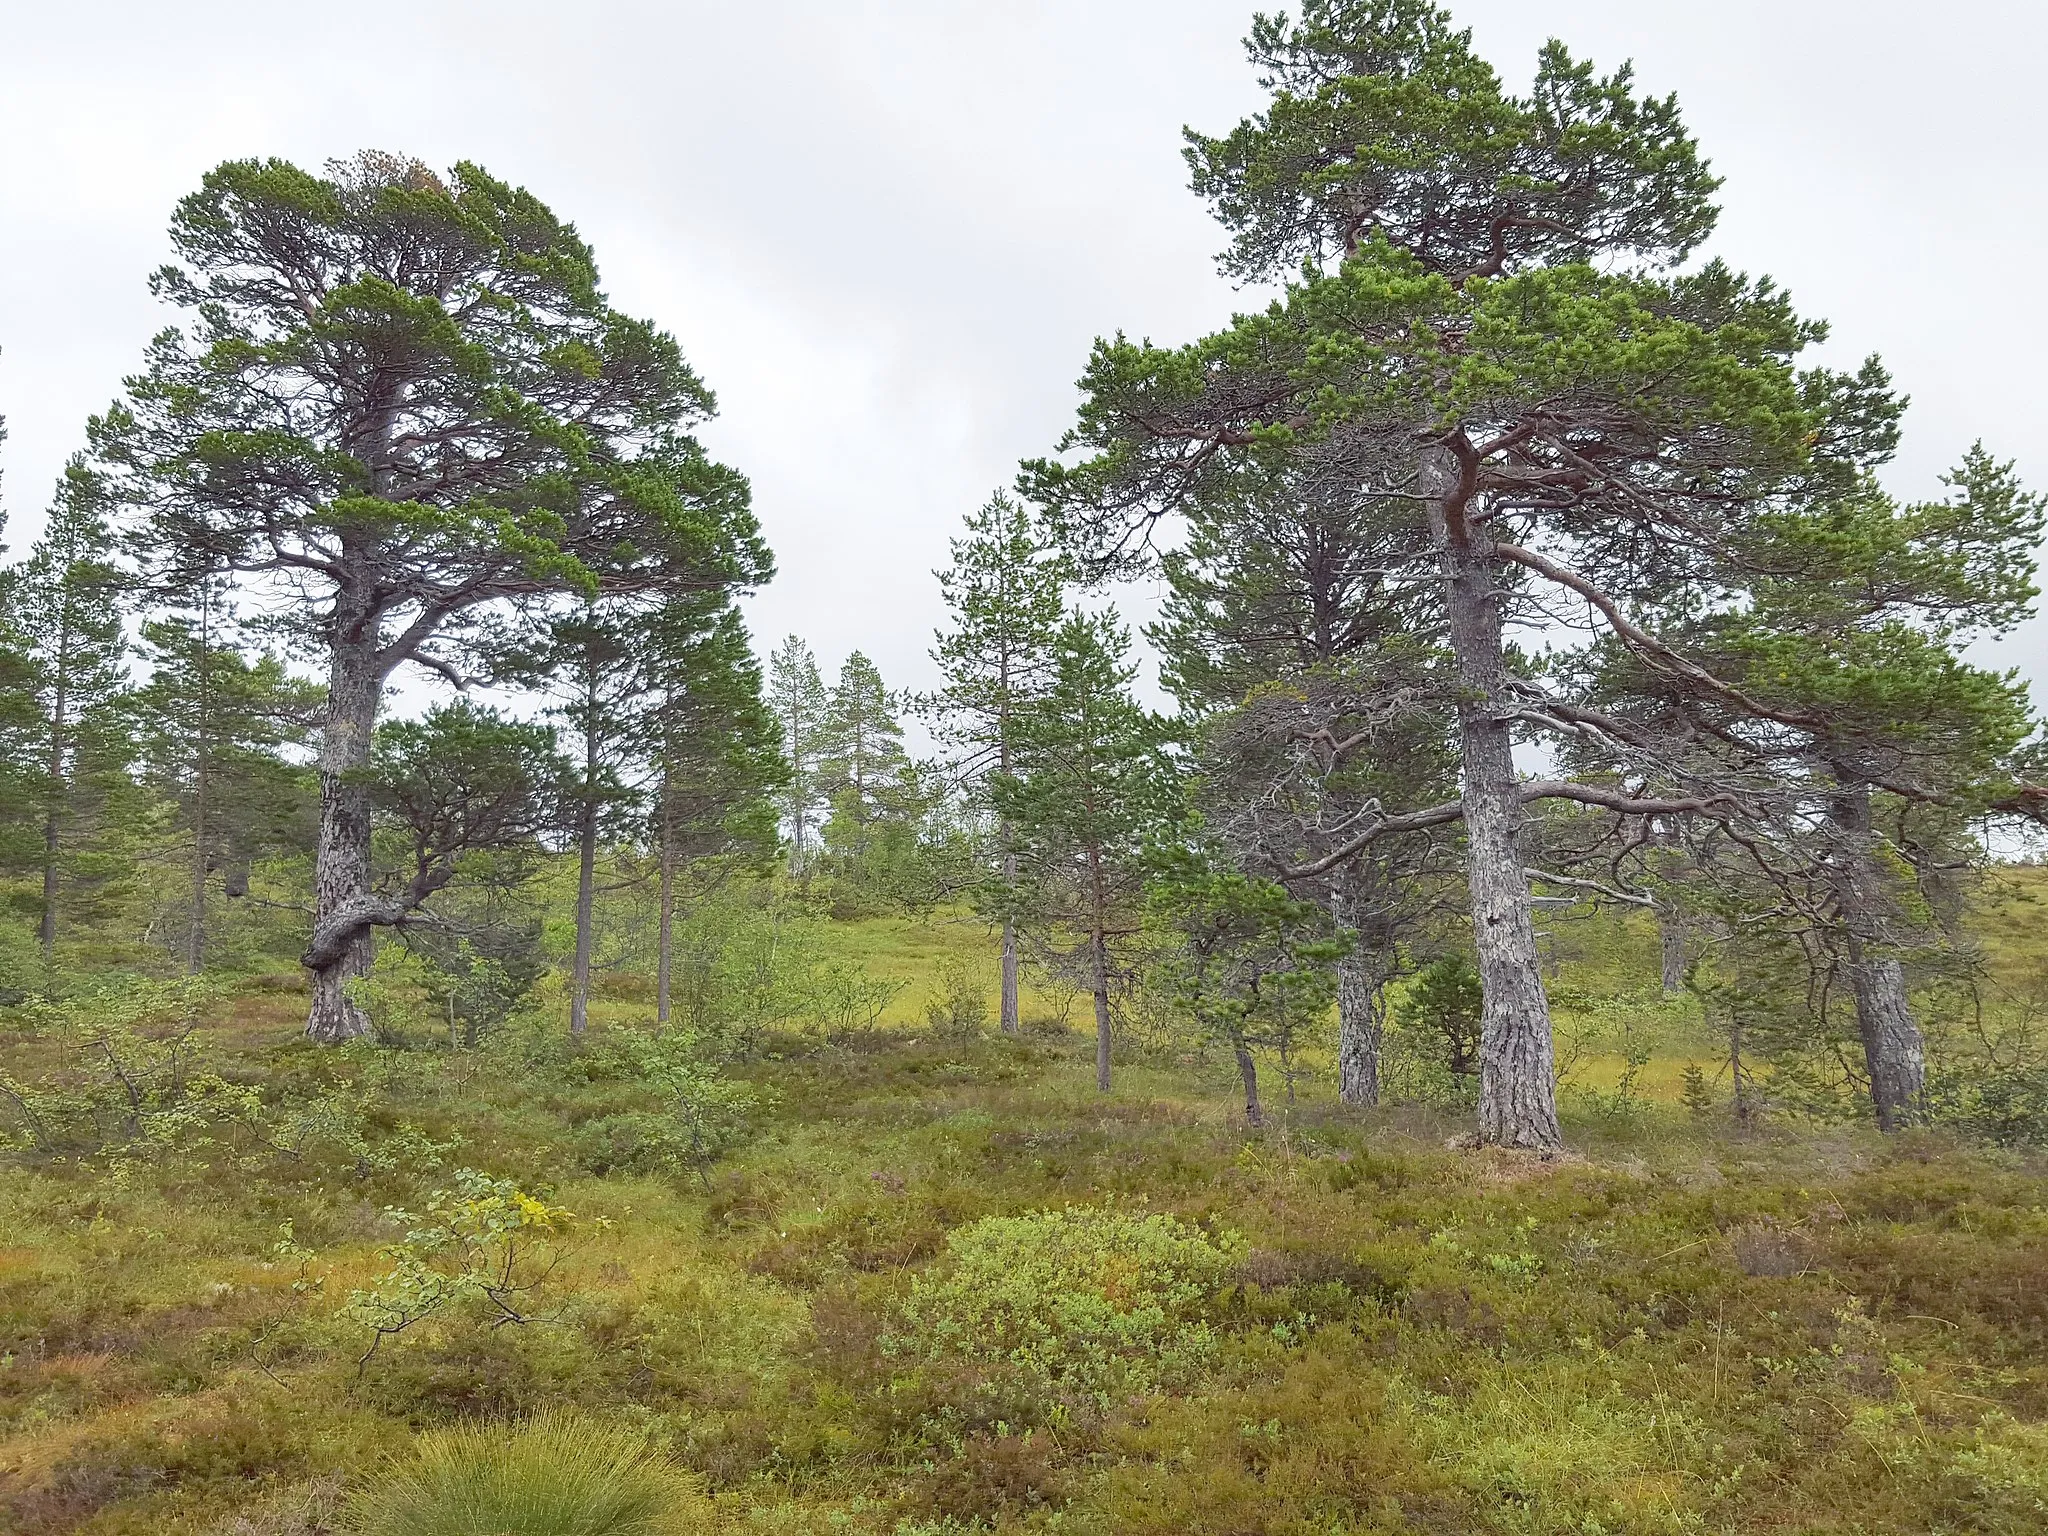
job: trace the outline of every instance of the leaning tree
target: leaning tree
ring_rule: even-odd
[[[406,921],[404,902],[372,890],[365,769],[387,680],[408,663],[462,684],[473,650],[521,607],[604,594],[744,585],[765,571],[741,477],[709,461],[686,429],[713,412],[713,399],[666,332],[616,311],[602,294],[590,247],[539,200],[465,162],[444,177],[411,159],[368,153],[317,176],[278,160],[224,163],[178,206],[169,232],[178,260],[155,274],[154,291],[193,319],[158,336],[122,400],[93,425],[94,444],[163,564],[234,575],[267,602],[326,672],[313,936],[303,959],[315,981],[307,1033],[324,1041],[348,1039],[369,1027],[345,986],[370,966],[374,929]]]
[[[1084,404],[1059,458],[1027,465],[1023,483],[1097,570],[1144,559],[1151,528],[1214,495],[1246,460],[1346,485],[1409,509],[1397,576],[1436,583],[1451,662],[1462,789],[1457,801],[1371,818],[1325,858],[1335,864],[1386,836],[1462,820],[1472,923],[1485,988],[1479,1133],[1486,1142],[1545,1150],[1559,1146],[1550,1027],[1521,840],[1523,808],[1535,799],[1566,799],[1636,818],[1735,810],[1728,792],[1645,770],[1630,778],[1521,780],[1512,755],[1518,733],[1567,737],[1611,729],[1600,713],[1514,664],[1506,626],[1585,616],[1646,665],[1698,695],[1727,698],[1732,690],[1659,633],[1671,612],[1740,597],[1735,547],[1757,511],[1844,481],[1888,444],[1896,409],[1875,366],[1855,376],[1797,369],[1798,354],[1822,335],[1774,286],[1715,265],[1674,273],[1713,227],[1715,184],[1671,101],[1638,96],[1627,68],[1604,78],[1550,43],[1527,96],[1509,94],[1440,9],[1421,0],[1308,0],[1300,19],[1260,18],[1248,46],[1273,96],[1268,109],[1220,139],[1189,134],[1194,181],[1232,235],[1224,269],[1246,280],[1285,280],[1279,299],[1196,344],[1168,350],[1119,338],[1098,343],[1081,383]]]

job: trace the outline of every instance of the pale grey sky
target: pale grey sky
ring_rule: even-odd
[[[1050,0],[974,4],[931,0],[556,3],[363,0],[344,9],[278,3],[0,0],[0,407],[11,435],[0,456],[10,547],[26,546],[61,463],[164,318],[145,291],[172,204],[222,158],[276,154],[308,166],[370,146],[445,164],[466,157],[532,189],[593,241],[614,299],[672,329],[721,397],[709,445],[748,474],[782,574],[750,611],[761,650],[794,628],[832,665],[858,645],[900,686],[926,683],[938,566],[956,521],[1063,430],[1091,338],[1118,328],[1169,343],[1215,328],[1241,300],[1212,272],[1219,234],[1185,186],[1178,129],[1234,124],[1259,98],[1238,44],[1253,6],[1245,0]],[[1786,282],[1805,311],[1831,319],[1843,362],[1879,350],[1914,401],[1893,488],[1923,496],[1976,436],[2048,484],[2048,438],[2037,380],[2048,348],[2048,176],[2043,160],[2048,9],[2037,0],[1468,0],[1453,10],[1511,85],[1526,83],[1538,44],[1552,34],[1604,67],[1630,57],[1648,89],[1675,91],[1727,186],[1715,253]],[[1989,654],[2048,683],[2048,620]]]

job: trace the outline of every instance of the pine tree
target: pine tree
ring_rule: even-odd
[[[1129,635],[1111,617],[1074,612],[1054,634],[1050,682],[1020,720],[1011,773],[993,779],[995,809],[1012,827],[1018,873],[1007,894],[1008,914],[1024,931],[1052,947],[1064,937],[1079,941],[1070,950],[1093,998],[1097,1038],[1097,1087],[1107,1093],[1111,1083],[1112,998],[1121,952],[1141,929],[1145,839],[1164,811],[1159,723],[1138,705],[1130,691]]]
[[[1397,814],[1431,805],[1456,792],[1456,755],[1449,741],[1443,611],[1428,584],[1393,587],[1388,577],[1415,538],[1409,510],[1394,498],[1352,494],[1308,477],[1248,465],[1225,493],[1188,509],[1186,537],[1160,561],[1169,590],[1160,622],[1147,632],[1162,656],[1162,675],[1196,730],[1199,798],[1215,835],[1257,879],[1279,878],[1357,936],[1339,964],[1338,1087],[1343,1102],[1377,1104],[1387,987],[1400,970],[1403,939],[1445,908],[1452,850],[1438,832],[1388,837],[1317,870],[1367,807]]]
[[[956,752],[954,771],[984,798],[988,776],[1010,773],[1024,715],[1051,682],[1053,638],[1063,618],[1068,564],[1041,540],[1026,507],[1000,492],[966,521],[966,537],[951,540],[952,566],[938,576],[951,617],[950,629],[940,632],[932,654],[946,678],[943,688],[927,702],[942,741]],[[1001,1029],[1010,1035],[1019,1031],[1019,957],[1014,923],[1006,917],[1001,922]],[[1012,829],[999,819],[996,828],[997,875],[1006,885],[1018,877]]]
[[[189,972],[199,974],[205,962],[211,876],[219,873],[222,893],[233,900],[247,895],[250,864],[267,851],[310,848],[318,793],[308,773],[282,755],[285,748],[304,744],[320,706],[318,687],[290,675],[274,655],[246,656],[240,647],[233,614],[225,609],[217,583],[206,581],[184,598],[186,613],[145,622],[140,634],[151,675],[134,697],[143,767],[152,784],[175,803],[180,832],[189,840],[189,907],[183,955]]]
[[[570,1034],[579,1039],[586,1033],[595,937],[596,866],[601,843],[623,832],[640,797],[630,775],[653,699],[650,689],[647,603],[629,598],[593,599],[552,618],[535,644],[513,652],[502,662],[500,675],[535,689],[551,699],[550,713],[568,729],[576,765],[566,795],[565,823],[577,855],[577,877],[570,993]]]
[[[871,896],[880,882],[879,844],[893,832],[908,832],[914,840],[918,807],[909,762],[902,745],[903,728],[896,715],[895,702],[873,662],[857,649],[848,656],[832,690],[826,713],[826,749],[820,764],[821,786],[831,808],[823,838],[842,879]]]
[[[123,399],[93,426],[94,443],[171,574],[256,577],[296,600],[284,617],[297,640],[324,659],[326,678],[313,935],[303,958],[314,979],[307,1033],[328,1042],[368,1029],[347,985],[369,969],[376,930],[404,914],[371,890],[370,812],[363,780],[388,679],[408,664],[454,681],[510,608],[623,593],[733,587],[766,564],[741,477],[709,460],[688,432],[715,404],[671,337],[606,302],[589,247],[536,198],[464,163],[444,177],[404,157],[367,153],[316,177],[280,160],[224,163],[177,207],[170,233],[178,260],[155,275],[155,292],[194,316],[194,329],[160,334]]]
[[[48,987],[58,929],[66,859],[71,837],[108,775],[124,770],[129,754],[125,723],[117,712],[127,688],[123,607],[128,580],[114,562],[114,535],[106,516],[104,487],[76,458],[60,481],[44,532],[14,576],[13,617],[28,646],[38,759],[35,794],[40,830],[41,903],[37,934]]]
[[[781,796],[782,813],[790,831],[790,871],[801,879],[808,876],[818,814],[826,801],[824,763],[831,744],[828,696],[809,645],[790,634],[770,657],[767,700],[781,728],[783,753],[790,774]]]
[[[1729,805],[1722,786],[1692,782],[1645,740],[1631,778],[1521,780],[1511,750],[1518,731],[1567,740],[1609,725],[1529,674],[1506,642],[1510,621],[1565,603],[1681,691],[1725,698],[1712,674],[1658,633],[1667,615],[1742,583],[1751,519],[1777,503],[1847,483],[1891,447],[1898,407],[1874,362],[1855,376],[1796,369],[1798,354],[1821,335],[1774,287],[1713,264],[1670,276],[1713,227],[1713,182],[1672,101],[1640,97],[1626,68],[1604,79],[1553,42],[1542,51],[1529,95],[1509,95],[1441,10],[1423,0],[1309,0],[1299,18],[1260,18],[1248,45],[1272,92],[1267,110],[1220,138],[1188,136],[1195,183],[1231,234],[1227,272],[1286,284],[1276,303],[1189,347],[1171,351],[1117,339],[1096,344],[1068,456],[1027,465],[1024,486],[1097,572],[1141,564],[1151,523],[1233,493],[1249,465],[1406,506],[1408,538],[1391,548],[1386,580],[1397,593],[1432,585],[1442,610],[1452,685],[1445,698],[1463,780],[1457,801],[1364,818],[1335,861],[1387,837],[1460,822],[1471,920],[1486,995],[1479,1120],[1485,1142],[1545,1151],[1558,1147],[1553,1050],[1525,867],[1524,806],[1558,798],[1626,819],[1705,814]]]
[[[649,629],[649,661],[653,698],[650,747],[655,775],[653,833],[658,858],[657,1023],[667,1025],[671,1011],[673,933],[679,880],[693,865],[727,858],[749,863],[772,859],[776,849],[776,818],[771,796],[785,787],[790,773],[781,753],[779,723],[762,698],[762,675],[738,613],[729,604],[684,600],[665,605]]]

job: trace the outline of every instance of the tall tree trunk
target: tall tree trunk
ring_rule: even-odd
[[[1096,1070],[1098,1091],[1106,1093],[1111,1089],[1111,1059],[1112,1031],[1109,995],[1109,973],[1106,938],[1107,894],[1100,847],[1089,846],[1092,983],[1096,1028]]]
[[[578,880],[575,945],[572,980],[570,1032],[579,1041],[587,1029],[594,912],[594,875],[598,827],[599,799],[598,777],[601,755],[599,724],[599,680],[596,665],[586,653],[582,671],[582,733],[585,761],[578,815]]]
[[[382,685],[376,657],[377,637],[373,622],[354,624],[338,617],[330,660],[327,708],[319,760],[321,803],[315,857],[315,930],[339,914],[367,902],[370,892],[370,817],[368,795],[359,775],[369,762]],[[313,966],[307,1036],[322,1043],[338,1043],[368,1034],[372,1024],[360,1006],[346,994],[349,983],[369,973],[374,957],[374,930],[365,925],[333,956]]]
[[[1880,1130],[1889,1134],[1917,1120],[1924,1086],[1924,1041],[1912,1015],[1901,962],[1882,948],[1888,903],[1884,891],[1885,878],[1876,853],[1869,786],[1856,783],[1837,796],[1836,819],[1842,847],[1835,889],[1845,935],[1849,971],[1875,1115]]]
[[[1020,1034],[1019,979],[1019,964],[1016,929],[1013,921],[1006,917],[1002,923],[1000,1028],[1005,1035]],[[1017,860],[1013,852],[1004,857],[1004,877],[1007,884],[1014,884],[1017,874]]]
[[[573,965],[570,1026],[572,1036],[580,1038],[586,1032],[590,983],[594,905],[594,874],[597,838],[597,820],[594,806],[587,791],[579,816],[578,850],[579,854],[575,945]]]
[[[60,619],[52,687],[51,717],[46,766],[46,800],[44,811],[41,901],[38,938],[46,994],[51,990],[60,885],[59,867],[63,811],[67,793],[65,771],[69,742],[69,706],[72,675],[71,636],[67,607]]]
[[[1687,959],[1688,935],[1683,919],[1675,912],[1660,905],[1655,909],[1660,941],[1660,976],[1662,994],[1668,997],[1675,996],[1683,990]]]
[[[1358,949],[1338,963],[1338,1068],[1340,1101],[1356,1106],[1372,1106],[1380,1103],[1380,1058],[1383,1035],[1386,979],[1382,956]]]
[[[1530,890],[1518,842],[1522,816],[1512,755],[1509,718],[1513,705],[1503,661],[1496,565],[1468,514],[1469,493],[1463,475],[1434,507],[1433,520],[1441,552],[1451,641],[1462,689],[1458,708],[1463,777],[1461,796],[1467,842],[1471,918],[1484,991],[1481,1037],[1479,1135],[1485,1144],[1545,1151],[1563,1146],[1556,1113],[1552,1033],[1531,912]]]
[[[1255,1059],[1242,1037],[1233,1037],[1233,1046],[1245,1097],[1245,1111],[1248,1124],[1254,1128],[1264,1128],[1265,1118],[1260,1097]]]
[[[657,948],[657,1024],[660,1029],[667,1027],[671,1012],[672,956],[675,868],[672,790],[668,770],[664,767],[660,788],[661,802],[659,865],[659,902]]]
[[[193,855],[191,871],[191,914],[186,957],[187,974],[196,976],[203,971],[206,907],[208,781],[208,696],[210,649],[210,589],[201,584],[198,668],[193,770]]]
[[[1096,1026],[1096,1076],[1098,1092],[1108,1093],[1111,1087],[1111,1052],[1112,1034],[1106,942],[1099,929],[1092,937],[1093,965],[1092,991]]]

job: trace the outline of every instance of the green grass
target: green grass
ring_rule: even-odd
[[[348,1513],[348,1528],[359,1536],[684,1536],[705,1522],[694,1485],[667,1465],[640,1435],[585,1419],[543,1415],[515,1429],[470,1425],[426,1435],[412,1455],[396,1461],[360,1495]]]
[[[878,919],[828,929],[833,952],[908,983],[872,1039],[774,1035],[737,1072],[775,1097],[751,1141],[704,1172],[592,1175],[575,1149],[594,1119],[660,1107],[644,1086],[600,1070],[603,1036],[647,1017],[644,993],[615,988],[587,1053],[320,1051],[295,1042],[301,998],[256,990],[222,1004],[201,1034],[204,1064],[279,1104],[333,1101],[338,1080],[374,1089],[367,1121],[291,1156],[221,1139],[117,1156],[18,1157],[0,1189],[0,1525],[25,1536],[336,1531],[353,1498],[397,1490],[395,1467],[453,1482],[476,1466],[594,1466],[505,1428],[551,1413],[617,1433],[705,1491],[689,1528],[738,1532],[1324,1533],[1329,1532],[2033,1532],[2048,1527],[2048,1222],[2039,1161],[1920,1133],[1886,1142],[1863,1130],[1774,1123],[1750,1136],[1677,1107],[1677,1071],[1702,1047],[1681,1012],[1643,1011],[1659,1032],[1643,1098],[1622,1111],[1567,1092],[1568,1158],[1551,1162],[1451,1148],[1464,1118],[1418,1109],[1345,1112],[1320,1077],[1261,1135],[1234,1109],[1229,1061],[1174,1044],[1128,1054],[1104,1099],[1080,1028],[957,1040],[926,1028],[922,1003],[948,957],[994,963],[985,929]],[[952,1275],[948,1239],[984,1218],[1111,1204],[1243,1238],[1228,1279],[1200,1308],[1212,1338],[1155,1390],[1090,1401],[970,1348],[895,1348],[914,1289]],[[397,1207],[419,1213],[459,1166],[503,1176],[575,1214],[564,1232],[521,1252],[516,1323],[460,1301],[386,1341],[373,1356],[350,1294],[387,1283]],[[1588,999],[1638,996],[1651,962],[1646,934],[1622,925],[1574,933],[1561,980]],[[1986,910],[1986,944],[2002,986],[2038,984],[2045,946],[2019,895],[2044,889],[2032,871]],[[24,1073],[50,1042],[0,1036],[0,1064]],[[1592,1052],[1584,1081],[1611,1084],[1615,1057]]]

